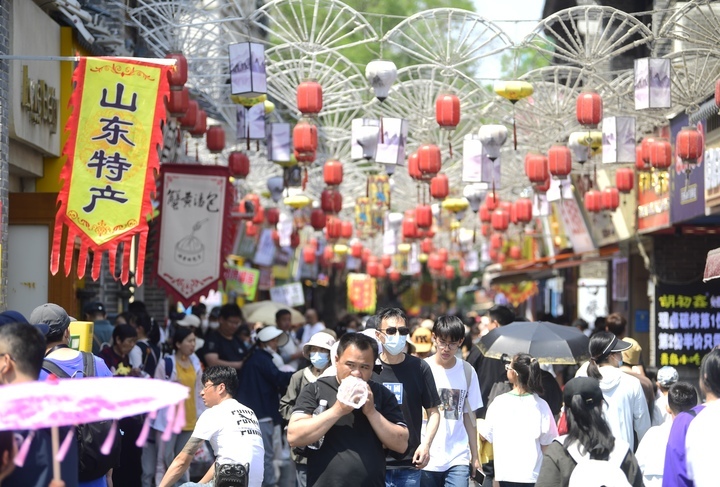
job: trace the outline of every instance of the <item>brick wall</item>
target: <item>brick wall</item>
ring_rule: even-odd
[[[0,232],[0,243],[2,247],[0,254],[0,309],[5,309],[7,301],[7,240],[9,165],[8,155],[9,151],[9,134],[8,130],[10,97],[9,92],[9,61],[0,59],[0,200],[2,204]],[[12,11],[12,6],[10,0],[0,0],[0,55],[10,55],[10,26]]]

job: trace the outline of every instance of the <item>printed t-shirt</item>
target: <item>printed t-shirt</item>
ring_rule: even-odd
[[[213,449],[218,464],[249,464],[249,482],[248,487],[260,487],[263,479],[263,473],[264,449],[258,421],[253,411],[234,399],[227,399],[219,404],[204,411],[197,421],[192,437],[209,441]]]
[[[476,372],[472,370],[469,390],[462,360],[456,359],[455,365],[448,370],[436,363],[435,357],[428,357],[425,361],[429,366],[434,378],[440,402],[440,424],[430,450],[430,460],[424,470],[438,472],[443,472],[454,466],[463,465],[468,465],[471,459],[468,436],[463,421],[463,415],[481,408],[483,404]],[[466,407],[466,396],[470,407]]]
[[[185,408],[186,424],[183,428],[183,431],[192,431],[194,428],[197,421],[196,400],[194,392],[196,385],[196,372],[192,363],[190,362],[185,366],[176,359],[176,363],[178,382],[190,389],[191,393],[185,400]]]
[[[307,487],[385,487],[385,449],[361,409],[357,409],[340,418],[326,433],[321,447],[317,450],[308,450]],[[297,399],[293,414],[299,413],[312,415],[320,400],[325,398],[328,410],[335,404],[339,385],[337,377],[320,377],[315,383],[304,387]],[[393,393],[378,383],[371,380],[368,384],[373,394],[376,410],[392,423],[405,425],[402,413]]]
[[[423,408],[427,409],[439,406],[440,401],[432,372],[427,363],[416,357],[406,354],[404,360],[397,364],[388,364],[384,362],[379,378],[383,385],[394,394],[409,430],[408,448],[401,460],[397,460],[398,457],[387,457],[387,468],[400,467],[413,467],[412,460],[416,449],[420,445],[423,413]]]
[[[213,353],[218,354],[218,358],[223,361],[234,362],[242,360],[244,356],[244,348],[241,340],[234,336],[230,339],[225,338],[216,331],[212,331],[207,337],[204,345],[203,354]]]

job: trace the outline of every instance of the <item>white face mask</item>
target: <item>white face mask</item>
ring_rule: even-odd
[[[407,340],[407,336],[398,334],[397,332],[393,335],[385,335],[385,342],[383,345],[384,350],[391,355],[397,355],[403,351]]]
[[[213,322],[208,321],[208,326],[209,328],[214,330],[218,328],[219,326],[219,321],[211,321]]]
[[[310,360],[313,366],[319,369],[324,369],[328,365],[329,361],[329,352],[314,352],[310,354]]]

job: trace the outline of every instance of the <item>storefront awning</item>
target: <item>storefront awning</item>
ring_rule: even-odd
[[[717,248],[708,252],[704,274],[703,281],[706,282],[713,279],[720,278],[720,248]]]

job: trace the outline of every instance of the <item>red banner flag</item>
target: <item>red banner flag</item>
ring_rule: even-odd
[[[122,244],[121,282],[128,283],[131,264],[131,248],[135,235],[139,237],[137,245],[136,284],[142,284],[148,228],[147,217],[152,211],[151,195],[155,190],[155,173],[159,167],[157,146],[163,142],[160,121],[166,117],[164,99],[169,90],[166,64],[128,59],[96,58],[81,58],[73,76],[75,88],[70,101],[73,110],[66,127],[69,136],[63,152],[67,159],[60,176],[65,183],[58,197],[59,208],[56,218],[51,259],[51,273],[56,274],[59,268],[63,225],[67,228],[64,263],[65,274],[69,276],[76,239],[81,242],[76,272],[81,279],[84,275],[90,250],[93,254],[91,277],[95,280],[99,278],[103,252],[108,252],[111,273],[115,276],[117,248]]]

